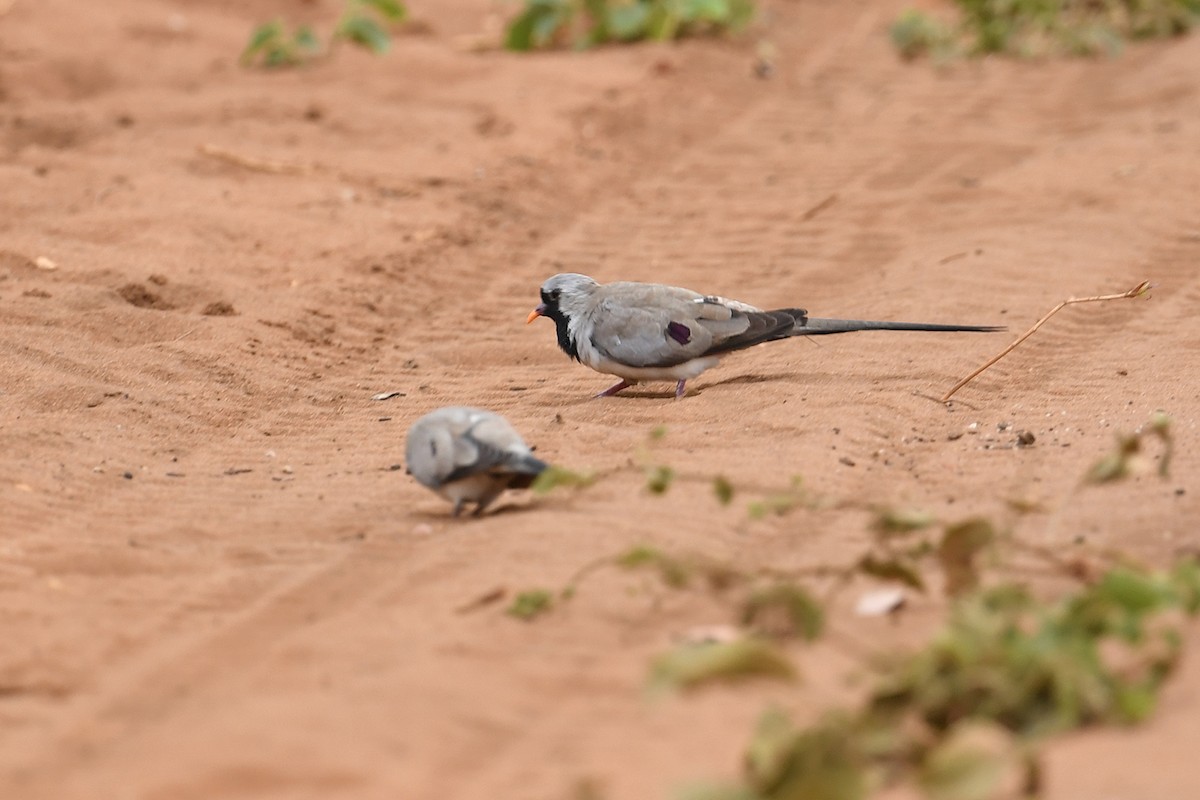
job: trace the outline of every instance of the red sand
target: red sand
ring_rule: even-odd
[[[27,799],[309,798],[664,798],[685,781],[734,775],[755,718],[772,701],[805,718],[844,698],[852,663],[833,645],[795,649],[805,686],[752,685],[651,702],[642,693],[648,660],[690,626],[729,621],[729,610],[701,592],[667,592],[634,575],[600,574],[567,606],[530,626],[502,615],[503,603],[462,614],[456,608],[496,588],[560,587],[579,566],[641,542],[728,559],[746,568],[844,562],[864,547],[868,514],[830,508],[752,522],[742,498],[722,509],[702,480],[651,497],[638,470],[625,468],[587,492],[512,498],[483,520],[451,521],[445,504],[398,471],[407,424],[436,405],[467,402],[504,412],[548,460],[577,468],[620,469],[665,425],[651,458],[696,476],[727,475],[739,486],[784,487],[795,473],[827,499],[917,505],[950,519],[981,513],[1011,522],[1019,536],[1069,553],[1078,535],[1158,563],[1199,544],[1196,435],[1200,336],[1200,93],[1200,38],[1135,46],[1113,61],[902,64],[885,36],[900,3],[766,2],[767,21],[741,40],[532,55],[470,51],[467,36],[496,33],[512,5],[474,0],[409,4],[424,28],[401,36],[383,59],[346,48],[325,64],[271,73],[240,68],[235,61],[253,25],[273,16],[327,21],[338,2],[112,0],[93,13],[64,0],[0,2],[0,620],[0,797]],[[543,278],[560,271],[676,283],[762,305],[803,305],[814,314],[1007,325],[1017,334],[1060,299],[1157,282],[1152,298],[1071,308],[960,394],[950,410],[933,400],[1013,335],[866,334],[774,344],[728,359],[676,403],[667,384],[593,402],[609,379],[566,361],[547,324],[523,326]],[[1049,748],[1048,798],[1199,797],[1200,661],[1193,654],[1152,724],[1129,732],[1086,732]],[[1178,445],[1172,478],[1077,490],[1085,468],[1158,407],[1173,415]],[[918,641],[945,606],[930,596],[895,624],[834,614],[839,631],[900,646]],[[755,43],[765,36],[779,53],[773,76],[754,76]],[[1040,500],[1049,511],[1012,519],[1009,498]],[[1017,429],[1035,433],[1033,448],[1011,448]]]

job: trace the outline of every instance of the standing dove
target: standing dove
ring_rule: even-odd
[[[452,406],[438,409],[418,419],[409,430],[406,445],[407,471],[420,482],[454,504],[453,514],[458,517],[466,503],[475,503],[474,515],[478,516],[507,488],[527,488],[548,465],[535,457],[516,430],[502,416],[476,408]]]
[[[676,381],[676,398],[684,397],[686,381],[717,365],[722,355],[770,341],[794,337],[873,330],[985,332],[998,331],[1003,327],[949,325],[876,321],[810,318],[804,309],[793,308],[765,311],[737,301],[662,284],[623,282],[602,284],[583,274],[565,273],[552,276],[540,287],[541,303],[528,315],[527,324],[544,315],[555,322],[558,345],[568,356],[597,371],[618,376],[622,380],[596,396],[611,396],[641,381]]]

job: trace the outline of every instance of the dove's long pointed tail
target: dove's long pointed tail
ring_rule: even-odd
[[[975,326],[860,320],[829,319],[821,318],[808,318],[801,323],[800,319],[791,336],[799,336],[833,334],[870,330],[907,331],[961,332],[996,332],[1005,330],[1004,326]]]

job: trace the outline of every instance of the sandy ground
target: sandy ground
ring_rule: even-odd
[[[312,68],[264,74],[235,63],[252,26],[274,15],[325,21],[337,2],[113,0],[88,13],[67,0],[16,0],[0,20],[0,796],[16,800],[92,798],[660,798],[693,779],[733,776],[755,718],[772,702],[804,719],[849,696],[846,655],[827,644],[793,651],[806,679],[802,688],[762,684],[650,701],[643,692],[647,661],[691,626],[729,621],[729,608],[701,591],[667,592],[636,576],[600,573],[565,607],[529,625],[503,615],[504,602],[464,613],[461,606],[492,591],[561,586],[580,565],[642,542],[754,565],[799,566],[851,559],[866,542],[867,513],[835,508],[751,521],[742,498],[723,509],[700,480],[651,497],[631,461],[641,453],[695,476],[728,475],[738,486],[785,487],[793,474],[826,499],[920,505],[948,519],[983,513],[1011,523],[1019,535],[1068,553],[1081,540],[1159,562],[1200,543],[1196,437],[1200,389],[1200,216],[1200,37],[1135,47],[1117,61],[960,63],[944,70],[898,61],[885,36],[898,2],[767,2],[766,22],[743,40],[525,56],[471,51],[464,42],[496,31],[509,6],[477,0],[409,3],[419,21],[383,59],[346,49]],[[675,403],[666,384],[591,401],[608,379],[566,361],[547,322],[523,326],[543,278],[560,270],[677,283],[763,305],[803,305],[816,315],[1027,326],[1064,297],[1123,290],[1148,277],[1159,284],[1151,298],[1070,309],[945,407],[934,399],[1013,335],[866,334],[774,344],[729,359]],[[615,473],[587,492],[511,498],[486,519],[459,521],[400,469],[407,424],[446,403],[474,403],[506,413],[551,462]],[[1200,658],[1191,657],[1153,723],[1135,731],[1080,733],[1049,749],[1049,798],[1200,797]],[[1171,478],[1079,491],[1081,473],[1157,408],[1173,414],[1179,450]],[[896,624],[834,615],[840,631],[893,648],[918,640],[944,607],[929,596]],[[779,55],[768,80],[754,75],[755,42],[766,36]],[[1048,511],[1012,519],[1011,498],[1039,500]],[[1034,432],[1034,447],[1014,449],[1015,430]]]

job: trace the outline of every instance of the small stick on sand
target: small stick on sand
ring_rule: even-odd
[[[313,171],[314,167],[308,164],[257,159],[239,154],[212,144],[202,144],[197,148],[201,154],[252,170],[276,174],[305,174]]]
[[[801,221],[809,221],[834,204],[838,198],[837,194],[831,194],[821,201],[807,210],[801,217]]]
[[[984,371],[1009,353],[1035,332],[1055,314],[1066,306],[1079,303],[1114,300],[1138,297],[1147,292],[1151,287],[1150,281],[1144,281],[1133,288],[1123,293],[1081,298],[1071,298],[1061,302],[1039,320],[1027,331],[1002,351],[960,381],[941,398],[940,402],[948,402],[953,395],[960,389]]]

